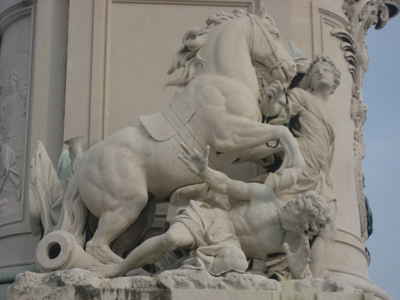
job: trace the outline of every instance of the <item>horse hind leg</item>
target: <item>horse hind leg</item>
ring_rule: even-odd
[[[125,203],[115,210],[105,212],[100,216],[97,229],[93,237],[86,245],[86,251],[101,262],[105,264],[117,264],[123,261],[123,259],[113,252],[110,248],[110,244],[121,234],[135,221],[146,204],[148,199],[147,193],[138,194],[130,201],[122,202]]]
[[[133,249],[144,239],[146,234],[149,230],[154,221],[155,217],[156,207],[156,203],[150,203],[151,200],[149,196],[149,202],[146,206],[141,212],[136,220],[120,235],[112,242],[111,248],[118,256],[124,257]]]

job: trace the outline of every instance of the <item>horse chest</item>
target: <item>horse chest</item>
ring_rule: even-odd
[[[222,114],[228,114],[247,118],[254,121],[259,121],[261,118],[261,112],[257,101],[258,95],[258,86],[251,87],[239,80],[219,75],[210,75],[206,76],[203,74],[196,78],[188,85],[183,94],[189,99],[195,108],[196,114],[203,114],[211,119],[218,118]]]

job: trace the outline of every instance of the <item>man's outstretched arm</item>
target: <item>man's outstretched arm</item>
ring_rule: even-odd
[[[185,152],[179,156],[182,162],[195,174],[202,178],[207,185],[214,191],[234,197],[241,200],[247,200],[266,199],[268,194],[273,193],[269,187],[258,183],[247,183],[231,179],[223,173],[212,169],[207,166],[208,162],[209,146],[206,146],[204,150],[204,155],[202,155],[195,149],[191,150],[186,145],[182,144],[181,145]]]

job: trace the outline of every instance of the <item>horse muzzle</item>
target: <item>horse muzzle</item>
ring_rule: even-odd
[[[295,62],[291,59],[288,59],[282,62],[281,62],[274,67],[271,71],[271,77],[276,80],[279,80],[284,87],[289,87],[292,80],[295,76],[297,71]]]

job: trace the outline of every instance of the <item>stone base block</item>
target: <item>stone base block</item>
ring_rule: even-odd
[[[114,279],[103,279],[92,276],[90,271],[78,269],[61,271],[45,274],[40,274],[29,272],[19,274],[13,286],[8,289],[8,300],[37,300],[41,299],[54,300],[142,300],[146,299],[157,300],[202,300],[206,299],[229,300],[240,300],[244,299],[261,300],[374,300],[374,294],[366,294],[347,284],[336,281],[319,279],[296,280],[281,282],[269,279],[264,276],[246,273],[242,274],[231,272],[219,277],[212,276],[206,271],[181,270],[166,271],[154,278],[146,276],[123,277]]]

